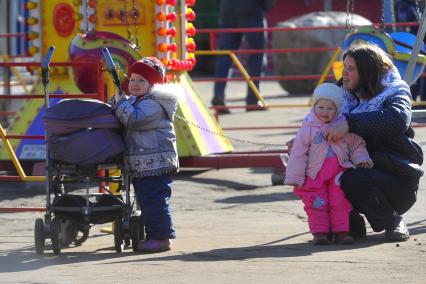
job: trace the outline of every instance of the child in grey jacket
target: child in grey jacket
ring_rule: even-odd
[[[175,131],[173,123],[178,104],[178,98],[184,95],[183,90],[178,84],[166,84],[165,67],[156,57],[145,57],[131,65],[129,69],[129,79],[128,94],[122,94],[116,93],[113,105],[117,116],[125,128],[126,151],[124,157],[125,167],[130,174],[137,198],[140,205],[148,238],[139,245],[139,250],[145,252],[159,252],[169,250],[171,246],[171,239],[175,238],[175,231],[172,224],[171,211],[169,200],[171,195],[172,175],[179,170]]]

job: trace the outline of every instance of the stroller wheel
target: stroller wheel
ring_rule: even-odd
[[[145,239],[145,235],[144,228],[143,220],[141,215],[135,215],[131,217],[131,234],[132,244],[132,248],[134,252],[138,251],[138,248],[140,241]]]
[[[78,231],[74,241],[76,246],[79,246],[87,240],[89,235],[89,230],[84,230],[82,231]],[[82,235],[80,238],[79,233],[81,232],[82,234]]]
[[[61,222],[61,241],[62,247],[66,247],[70,245],[71,243],[75,241],[78,232],[76,228],[75,228],[70,220],[63,220],[63,222]]]
[[[58,217],[54,217],[50,225],[50,234],[52,245],[53,253],[57,255],[60,254],[61,250],[61,219]]]
[[[40,255],[44,253],[45,243],[44,226],[43,219],[39,218],[38,217],[35,221],[34,231],[35,251],[37,252],[35,253]]]
[[[283,185],[284,183],[285,177],[285,173],[281,173],[275,172],[271,175],[271,181],[273,186],[279,185]]]
[[[117,217],[116,217],[113,224],[114,232],[114,241],[116,252],[120,253],[123,251],[124,247],[124,242],[123,238],[122,229],[123,225],[121,216]]]

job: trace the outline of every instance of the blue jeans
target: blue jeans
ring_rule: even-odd
[[[132,182],[135,190],[136,196],[141,208],[144,223],[147,235],[147,239],[159,240],[168,239],[172,239],[176,237],[174,227],[173,229],[171,214],[171,208],[169,204],[169,200],[171,195],[171,191],[172,179],[171,175],[164,175],[162,176],[156,176],[140,178],[134,178]]]
[[[245,38],[249,49],[265,49],[266,39],[265,33],[261,32],[257,33],[222,33],[219,42],[219,50],[235,50],[239,49],[242,42],[243,37]],[[265,26],[265,22],[263,18],[263,12],[260,8],[257,14],[253,17],[248,18],[235,16],[236,17],[225,17],[220,20],[220,28],[250,28],[257,27],[262,28]],[[251,77],[259,77],[261,74],[264,55],[263,53],[251,53],[247,59],[247,71]],[[216,57],[215,78],[228,78],[232,61],[228,55]],[[224,102],[225,98],[224,98],[226,82],[215,82],[214,87],[214,100]],[[258,100],[251,89],[248,86],[246,100],[246,104],[257,104]],[[259,88],[259,81],[253,81],[257,88]]]

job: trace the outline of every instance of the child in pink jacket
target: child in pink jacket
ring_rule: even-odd
[[[343,93],[341,88],[334,84],[325,83],[314,89],[313,106],[310,112],[305,118],[295,138],[288,162],[286,172],[285,185],[295,185],[294,192],[301,198],[304,204],[304,209],[307,214],[310,231],[313,235],[313,244],[329,244],[328,235],[332,233],[337,243],[346,244],[351,244],[355,241],[349,234],[349,214],[352,208],[341,189],[339,180],[341,175],[346,168],[365,167],[372,167],[373,163],[368,154],[364,141],[360,136],[350,133],[337,142],[329,142],[324,139],[324,132],[329,126],[344,118],[340,111]]]

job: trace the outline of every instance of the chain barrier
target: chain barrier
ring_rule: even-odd
[[[422,16],[422,12],[424,9],[424,5],[426,5],[425,1],[422,2],[421,0],[416,0],[415,3],[416,14],[417,20],[420,24],[421,20],[421,19],[423,15]]]
[[[191,126],[195,127],[205,132],[221,137],[228,139],[232,141],[255,145],[262,146],[265,148],[288,147],[284,144],[279,144],[267,143],[251,141],[243,139],[231,137],[226,135],[225,134],[216,132],[212,130],[199,125],[177,114],[175,116],[182,121],[188,125]]]
[[[121,20],[125,19],[124,20],[126,25],[127,31],[127,38],[131,44],[132,42],[133,44],[132,36],[128,21],[128,15],[127,8],[128,10],[127,0],[125,0],[124,3],[124,10],[120,11],[121,15]]]
[[[138,25],[137,20],[139,13],[138,9],[137,9],[135,4],[135,0],[132,0],[132,8],[131,13],[133,21],[133,30],[134,34],[135,46],[136,49],[140,49],[141,45],[140,43],[138,30],[137,25]]]
[[[354,0],[347,0],[346,7],[346,31],[350,31],[352,28],[353,19],[354,13]]]
[[[130,11],[128,11],[128,0],[124,0],[124,9],[121,13],[121,19],[124,20],[127,30],[128,41],[133,45],[135,49],[139,49],[140,48],[140,44],[137,33],[137,26],[136,28],[137,22],[137,9],[136,9],[134,0],[132,0],[132,6]],[[133,26],[134,33],[132,33],[130,26],[129,19],[128,21],[129,15],[129,13],[132,18]],[[136,35],[133,34],[136,33]]]

